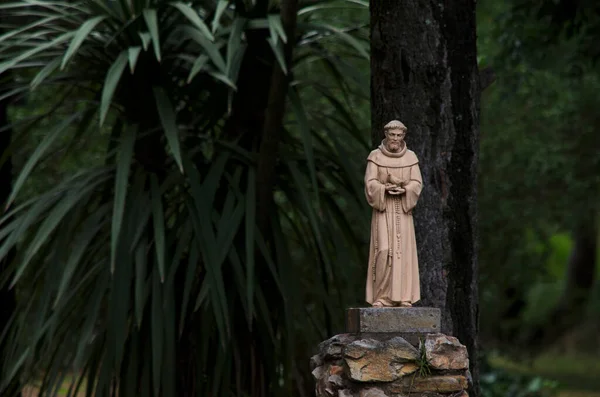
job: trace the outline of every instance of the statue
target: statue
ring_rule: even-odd
[[[420,291],[418,261],[412,211],[416,205],[422,189],[422,178],[415,153],[408,149],[404,140],[407,129],[401,122],[395,120],[390,122],[384,127],[385,137],[380,146],[368,155],[365,179],[365,192],[368,203],[373,208],[370,243],[369,264],[366,287],[366,301],[374,307],[391,307],[395,306],[408,307],[420,300]]]

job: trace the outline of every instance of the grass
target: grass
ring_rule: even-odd
[[[598,357],[581,355],[573,356],[562,356],[550,354],[543,355],[529,362],[518,362],[499,356],[494,356],[490,357],[490,363],[493,367],[500,368],[513,373],[528,375],[537,375],[549,379],[558,381],[560,385],[559,397],[600,397],[600,360]]]

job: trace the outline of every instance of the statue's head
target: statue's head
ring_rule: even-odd
[[[388,122],[384,127],[385,139],[384,145],[385,144],[387,150],[391,152],[397,152],[402,148],[405,135],[406,135],[407,129],[405,125],[402,122],[395,120]]]

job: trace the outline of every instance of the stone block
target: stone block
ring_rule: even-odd
[[[350,379],[359,382],[390,382],[415,372],[419,368],[415,362],[419,354],[417,349],[400,337],[395,337],[384,342],[372,339],[361,339],[353,342],[345,347],[344,354],[344,359],[347,366],[348,366]]]
[[[388,395],[384,393],[381,389],[377,388],[371,388],[367,389],[361,390],[359,396],[362,397],[388,397]]]
[[[323,377],[324,374],[327,370],[327,368],[323,366],[319,366],[315,368],[314,368],[312,372],[313,377],[317,380]]]
[[[390,397],[468,397],[468,394],[466,392],[462,391],[462,392],[447,394],[449,393],[442,394],[434,392],[430,392],[416,393],[413,392],[409,393],[395,394],[391,394]]]
[[[343,380],[341,376],[339,375],[330,375],[328,379],[328,383],[334,386],[338,387],[342,387],[343,385]]]
[[[310,366],[311,370],[313,370],[318,367],[322,365],[323,365],[323,360],[321,355],[317,354],[317,355],[312,356],[310,360]]]
[[[339,334],[319,344],[319,354],[322,360],[328,360],[337,359],[341,358],[341,355],[343,347],[359,338],[355,335],[347,334]]]
[[[410,377],[405,378],[390,385],[390,391],[394,393],[414,393],[435,392],[440,393],[459,392],[465,390],[468,386],[466,377],[461,375],[446,375],[448,376]]]
[[[391,394],[390,397],[468,397],[470,396],[466,393],[468,392],[449,393],[451,394],[446,393],[442,394],[434,392],[428,391],[421,393],[409,393],[395,394]]]
[[[459,342],[457,338],[451,336],[447,336],[443,334],[438,333],[436,334],[427,334],[425,341],[425,345],[426,357],[431,367],[435,369],[444,370],[454,370],[469,369],[469,362],[467,348]]]
[[[347,309],[346,318],[346,331],[349,333],[436,333],[440,331],[441,317],[441,311],[437,308],[422,307],[400,308],[353,308]]]
[[[468,370],[468,358],[465,347],[452,337],[437,333],[424,334],[416,332],[361,332],[336,335],[320,344],[318,354],[311,358],[312,374],[315,380],[315,389],[316,397],[468,397],[466,390],[470,381],[470,374]],[[418,362],[421,354],[417,345],[406,340],[405,335],[419,336],[433,372],[431,376],[421,377],[418,373]]]

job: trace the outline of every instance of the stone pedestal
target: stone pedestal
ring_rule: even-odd
[[[441,309],[424,307],[412,307],[410,308],[353,308],[347,309],[346,316],[346,332],[353,334],[363,334],[367,335],[384,334],[392,334],[403,338],[413,345],[418,346],[420,340],[427,334],[440,332],[441,322]]]
[[[439,333],[440,323],[440,309],[428,308],[353,308],[347,310],[347,333],[334,336],[320,344],[318,353],[311,358],[311,365],[316,382],[316,397],[403,397],[407,396],[416,397],[466,397],[470,376],[468,370],[469,362],[466,348],[456,338]]]

